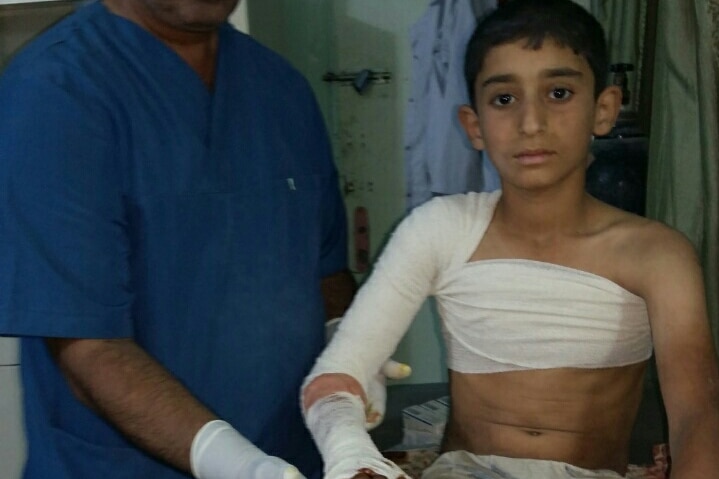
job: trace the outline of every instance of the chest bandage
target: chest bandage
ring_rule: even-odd
[[[441,290],[443,294],[437,298],[447,352],[447,363],[452,370],[467,373],[487,373],[518,370],[558,368],[598,368],[617,367],[640,362],[649,358],[653,351],[650,324],[644,300],[605,278],[563,266],[528,260],[490,260],[467,264],[445,275]]]

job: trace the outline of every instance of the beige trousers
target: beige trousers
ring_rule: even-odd
[[[442,454],[422,475],[422,479],[622,479],[621,475],[614,471],[608,470],[587,470],[561,462],[531,459],[521,459],[496,456],[480,456],[464,451],[453,451]]]

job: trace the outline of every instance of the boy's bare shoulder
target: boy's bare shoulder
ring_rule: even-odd
[[[679,231],[661,222],[629,213],[622,212],[623,214],[617,217],[617,221],[613,227],[623,247],[635,254],[642,257],[669,254],[694,254],[694,247],[685,235]]]
[[[700,274],[698,258],[690,241],[680,232],[658,221],[626,212],[608,205],[602,204],[595,210],[594,223],[596,235],[591,257],[587,260],[594,270],[600,274],[611,279],[633,293],[647,300],[661,296],[669,297],[666,282],[681,279],[688,285]]]
[[[627,265],[645,274],[650,273],[658,273],[673,269],[696,264],[698,260],[694,246],[683,233],[661,222],[610,207],[606,214],[607,226],[606,232],[611,239],[611,251]]]

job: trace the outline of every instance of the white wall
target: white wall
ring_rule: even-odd
[[[249,33],[249,24],[247,12],[247,4],[249,0],[240,0],[239,5],[229,18],[230,23],[232,23],[237,29],[246,33]]]
[[[579,4],[589,11],[590,11],[590,8],[591,0],[572,0],[576,3]]]

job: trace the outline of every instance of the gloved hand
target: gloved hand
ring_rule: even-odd
[[[367,395],[366,416],[365,427],[370,430],[380,425],[384,418],[386,410],[386,379],[403,379],[409,376],[412,371],[409,365],[389,359],[372,379],[368,386]],[[329,343],[342,318],[334,318],[326,323],[325,329],[327,342]]]
[[[277,457],[267,455],[246,439],[226,422],[221,420],[216,420],[207,423],[200,429],[193,440],[190,454],[192,473],[198,479],[305,479],[298,469]]]

